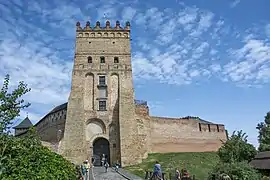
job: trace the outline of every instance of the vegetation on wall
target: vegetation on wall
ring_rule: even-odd
[[[18,117],[21,109],[28,107],[30,104],[25,102],[21,97],[30,91],[30,90],[25,83],[21,82],[19,84],[12,92],[9,92],[9,78],[8,74],[5,78],[3,85],[0,92],[0,179],[11,180],[20,180],[24,179],[33,180],[42,180],[61,179],[65,180],[76,179],[78,175],[74,165],[59,155],[51,151],[42,145],[34,129],[30,130],[26,137],[20,138],[15,137],[9,134],[13,119]]]

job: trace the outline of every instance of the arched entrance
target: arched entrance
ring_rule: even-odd
[[[93,143],[93,156],[95,160],[94,165],[95,166],[100,166],[101,164],[101,160],[102,154],[106,154],[105,155],[107,159],[109,164],[110,164],[110,145],[108,140],[104,138],[97,138]]]

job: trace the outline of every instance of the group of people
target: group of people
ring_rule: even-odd
[[[186,169],[182,169],[180,172],[179,169],[176,169],[176,171],[175,180],[187,180],[191,179],[191,178],[187,170]]]
[[[160,163],[157,160],[154,166],[154,170],[152,176],[149,178],[152,180],[163,180],[163,175]],[[180,173],[179,169],[176,169],[175,180],[186,180],[190,179],[190,176],[187,170],[186,169],[182,169]]]
[[[92,156],[92,158],[91,165],[88,160],[86,160],[81,164],[80,168],[80,172],[82,180],[88,180],[89,174],[89,172],[92,164],[92,167],[94,167],[95,160]],[[109,164],[105,155],[106,154],[102,154],[101,159],[101,166],[104,167],[105,167],[105,172],[107,172],[109,165]]]

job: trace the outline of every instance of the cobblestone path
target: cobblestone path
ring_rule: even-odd
[[[112,168],[108,168],[108,172],[105,172],[105,168],[103,167],[93,167],[93,173],[92,175],[94,179],[92,180],[126,180],[126,178],[125,178],[119,174],[115,172]],[[91,176],[90,179],[91,180]]]

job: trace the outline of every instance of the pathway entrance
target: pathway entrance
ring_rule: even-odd
[[[110,165],[110,145],[108,140],[104,138],[97,138],[93,143],[93,156],[95,160],[94,165],[95,166],[101,166],[101,160],[102,154],[106,154],[105,155]]]

